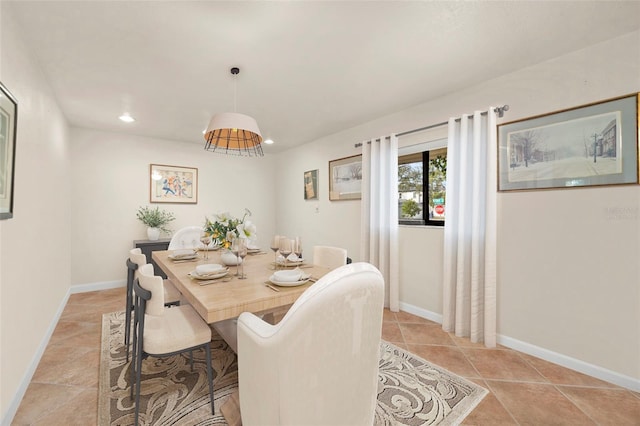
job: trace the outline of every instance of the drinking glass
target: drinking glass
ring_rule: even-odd
[[[207,232],[203,232],[200,236],[200,240],[204,246],[204,254],[203,256],[204,260],[208,260],[208,246],[211,242],[212,241],[211,237]]]
[[[298,258],[298,259],[302,260],[302,246],[301,237],[297,236],[293,241],[292,239],[293,245],[293,251]]]
[[[277,269],[277,253],[279,249],[279,242],[281,237],[279,235],[275,235],[272,239],[271,242],[270,247],[274,252],[274,269]]]
[[[244,273],[244,260],[247,255],[248,251],[246,241],[245,239],[238,239],[240,240],[238,244],[238,255],[241,259],[242,260],[240,264],[241,270],[242,271],[239,275],[239,279],[244,279],[247,277]]]
[[[287,265],[287,257],[292,253],[292,249],[291,240],[285,237],[281,237],[279,243],[279,251],[282,256],[284,256],[284,266],[286,269]]]
[[[235,276],[239,277],[239,258],[240,238],[237,238],[233,240],[231,245],[230,250],[236,257],[236,262],[237,260],[236,267],[236,272]]]

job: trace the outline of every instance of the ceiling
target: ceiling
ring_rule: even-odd
[[[362,123],[428,101],[475,84],[640,28],[640,1],[378,1],[302,2],[140,1],[2,1],[1,7],[11,7],[27,42],[42,68],[70,125],[203,144],[203,131],[213,113],[234,111],[234,84],[238,112],[254,116],[265,139],[272,138],[276,144],[264,147],[267,153],[279,152]],[[126,111],[138,120],[127,125],[116,118]],[[241,70],[235,82],[229,68],[237,65]]]

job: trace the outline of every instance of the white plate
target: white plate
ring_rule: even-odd
[[[202,280],[208,280],[215,279],[223,277],[229,273],[228,268],[225,269],[225,270],[211,274],[203,275],[198,274],[195,270],[191,271],[188,275],[193,278],[195,279]]]
[[[273,278],[273,274],[269,279],[270,282],[278,286],[289,287],[302,285],[308,282],[311,277],[309,275],[303,276],[301,280],[292,282],[290,281],[279,281]]]
[[[260,248],[247,248],[247,253],[251,254],[252,253],[256,253],[260,252]]]
[[[170,254],[169,253],[168,258],[175,261],[184,260],[191,260],[197,258],[197,253],[192,253],[194,254],[184,255],[176,255]]]

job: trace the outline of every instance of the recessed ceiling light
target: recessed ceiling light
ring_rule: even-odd
[[[268,144],[269,144],[269,145],[274,143],[274,141],[270,139],[265,139],[263,143]]]
[[[129,123],[136,121],[134,118],[129,115],[129,113],[125,113],[119,117],[120,120],[124,122]]]

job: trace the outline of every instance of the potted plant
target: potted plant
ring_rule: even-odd
[[[141,222],[147,226],[147,235],[149,240],[159,240],[160,232],[171,233],[170,229],[167,228],[167,224],[175,219],[174,214],[156,207],[154,209],[144,206],[146,207],[140,207],[137,213],[137,217]]]

